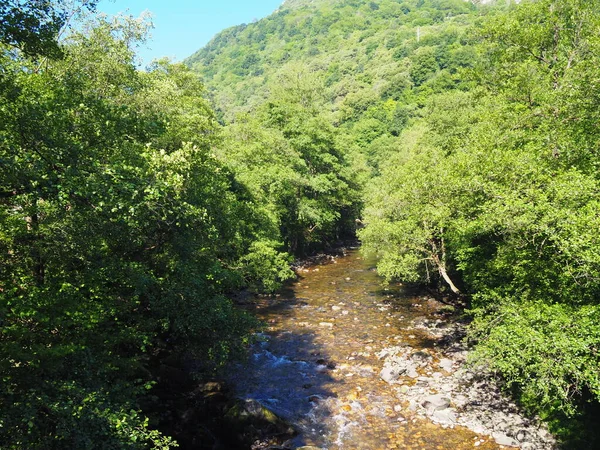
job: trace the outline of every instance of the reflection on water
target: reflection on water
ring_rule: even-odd
[[[376,354],[389,346],[409,344],[416,349],[434,345],[429,338],[415,329],[405,330],[414,319],[431,316],[436,312],[430,303],[397,287],[383,288],[371,262],[363,260],[357,249],[334,261],[309,268],[290,289],[276,298],[258,299],[254,308],[257,314],[268,323],[268,329],[256,346],[253,357],[235,372],[234,384],[240,397],[256,399],[294,425],[300,433],[293,445],[313,445],[331,450],[344,449],[473,449],[475,444],[482,449],[497,449],[498,445],[463,428],[446,428],[415,418],[396,388],[383,382],[379,376],[383,363]]]

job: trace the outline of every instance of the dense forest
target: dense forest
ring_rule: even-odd
[[[593,426],[600,400],[600,171],[600,4],[595,0],[537,0],[482,2],[447,0],[288,0],[268,18],[225,30],[181,65],[160,59],[142,71],[135,66],[135,50],[147,37],[149,22],[143,18],[107,18],[95,12],[95,1],[27,2],[0,0],[0,312],[0,448],[171,448],[178,444],[155,415],[157,372],[166,358],[185,361],[200,380],[243,352],[260,324],[231,301],[236,292],[272,293],[293,276],[291,261],[358,235],[364,251],[378,256],[378,272],[388,281],[432,285],[450,299],[466,300],[473,366],[496,375],[525,409],[547,421],[566,448],[598,448]]]

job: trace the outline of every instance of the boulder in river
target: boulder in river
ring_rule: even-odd
[[[430,410],[442,410],[448,408],[452,402],[449,398],[439,394],[435,395],[429,395],[423,400],[422,405],[425,409]]]
[[[240,442],[253,442],[254,440],[274,435],[291,437],[295,434],[295,430],[286,422],[269,409],[256,400],[252,399],[239,399],[228,409],[225,415],[226,421],[230,427],[230,432],[237,434],[236,440]]]

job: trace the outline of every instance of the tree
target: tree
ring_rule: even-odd
[[[61,52],[57,40],[61,30],[72,16],[82,9],[94,10],[97,1],[82,0],[78,2],[58,1],[33,1],[11,0],[0,0],[0,42],[18,48],[28,56],[42,56],[55,57],[60,56]]]
[[[405,142],[396,155],[381,165],[381,177],[370,185],[365,216],[366,227],[361,234],[366,248],[381,253],[381,270],[387,277],[421,281],[428,279],[428,263],[444,244],[448,274],[470,299],[474,320],[469,333],[475,345],[475,362],[500,375],[525,406],[550,421],[554,429],[580,449],[598,446],[592,435],[577,431],[570,420],[599,402],[600,384],[592,367],[597,367],[600,330],[597,324],[600,269],[597,208],[599,183],[597,168],[598,115],[595,71],[600,23],[597,5],[576,1],[558,2],[549,0],[525,3],[488,19],[478,34],[483,40],[478,50],[486,57],[476,64],[477,87],[468,94],[457,92],[435,96],[427,101],[422,121],[416,121],[399,136]]]
[[[258,120],[253,120],[246,116],[239,117],[237,122],[228,127],[231,138],[223,150],[222,159],[229,164],[240,180],[266,204],[279,235],[288,250],[294,253],[304,253],[312,247],[338,238],[352,218],[355,196],[343,155],[336,146],[334,129],[320,110],[322,102],[319,80],[314,75],[296,67],[290,67],[280,74],[271,96],[257,111]]]

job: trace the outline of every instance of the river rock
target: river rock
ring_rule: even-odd
[[[380,371],[380,376],[382,380],[388,383],[392,383],[397,381],[399,377],[405,373],[407,369],[394,366],[386,366]]]
[[[516,434],[516,438],[519,442],[523,442],[527,440],[529,436],[529,433],[525,430],[519,430]]]
[[[383,369],[380,373],[381,378],[388,383],[392,383],[397,381],[399,377],[404,375],[412,378],[416,378],[419,376],[416,364],[412,361],[403,358],[399,356],[393,356],[386,358]]]
[[[432,359],[432,356],[426,352],[422,351],[416,351],[418,352],[414,352],[411,356],[411,359],[416,362],[423,363],[421,364],[426,364],[428,361]]]
[[[450,409],[446,409],[442,410],[435,410],[432,416],[432,420],[437,423],[442,424],[452,425],[456,423],[457,419],[455,412]]]
[[[425,409],[438,411],[446,409],[450,406],[451,400],[444,396],[438,394],[436,395],[431,395],[424,398],[422,405]]]
[[[497,444],[505,446],[514,447],[519,447],[519,442],[515,439],[501,432],[493,432],[492,435]]]
[[[290,424],[285,421],[255,399],[239,399],[226,411],[225,418],[232,432],[241,435],[239,436],[255,434],[257,438],[259,434],[273,435],[277,434],[284,435],[293,435],[294,431]]]
[[[452,372],[453,370],[453,361],[449,359],[445,358],[442,359],[441,358],[438,364],[439,367],[447,372]]]
[[[431,381],[431,378],[422,376],[419,376],[417,379],[417,385],[420,386],[428,386],[430,381]]]
[[[320,402],[323,398],[322,396],[315,394],[308,397],[308,401],[312,403],[316,403]]]

